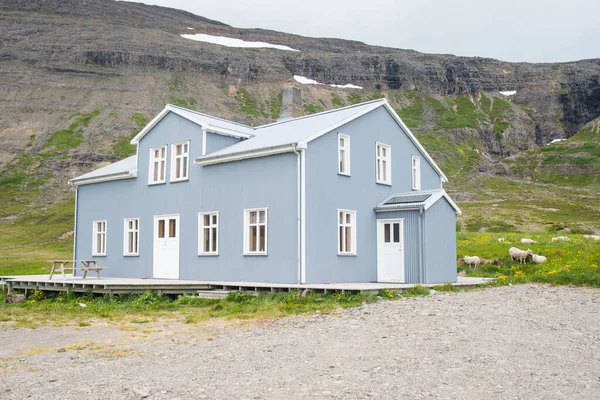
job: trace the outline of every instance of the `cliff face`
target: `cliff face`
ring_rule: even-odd
[[[37,180],[41,186],[58,181],[66,197],[65,179],[131,153],[126,141],[169,102],[245,123],[261,124],[278,118],[282,86],[301,86],[305,111],[309,113],[385,96],[452,177],[459,178],[481,170],[502,174],[511,173],[499,163],[503,158],[542,146],[554,138],[568,138],[600,113],[600,59],[558,64],[511,63],[490,59],[425,54],[413,51],[370,46],[354,41],[311,38],[258,29],[239,29],[179,10],[108,0],[4,0],[0,5],[0,87],[3,94],[0,104],[0,178],[21,174],[26,181]],[[285,45],[300,51],[231,48],[184,39],[183,33],[201,33]],[[323,85],[299,85],[291,77],[297,74],[323,83],[343,85],[351,83],[365,88],[361,90],[335,88]],[[516,90],[515,96],[505,97],[499,91]]]

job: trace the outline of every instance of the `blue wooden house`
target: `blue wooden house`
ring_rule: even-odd
[[[384,98],[360,104],[256,127],[246,126],[168,104],[131,142],[138,146],[136,155],[70,180],[76,188],[75,233],[74,259],[95,259],[116,277],[187,279],[213,281],[298,283],[375,282],[433,283],[456,281],[456,216],[460,211],[441,186],[447,178]]]

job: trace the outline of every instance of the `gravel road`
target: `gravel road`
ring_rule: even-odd
[[[0,399],[89,399],[368,399],[428,398],[441,399],[596,399],[600,397],[600,290],[575,288],[519,285],[396,301],[386,301],[343,311],[337,314],[286,318],[277,321],[242,323],[209,321],[203,325],[187,325],[177,322],[161,321],[146,325],[138,331],[123,330],[116,326],[14,330],[8,326],[0,327],[0,341],[4,351],[0,364]],[[67,351],[58,353],[53,346],[63,346]]]

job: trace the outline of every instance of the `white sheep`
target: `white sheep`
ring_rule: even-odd
[[[515,247],[511,247],[509,250],[509,254],[513,260],[518,260],[522,263],[525,263],[528,256],[533,254],[532,250],[528,249],[527,251],[521,250]]]
[[[531,239],[526,238],[522,238],[520,241],[521,243],[530,244],[532,243],[536,243],[536,241]]]
[[[566,236],[561,236],[557,237],[554,237],[552,238],[552,242],[559,241],[570,241],[570,238]]]
[[[592,239],[598,241],[600,241],[600,236],[596,235],[583,235],[583,238],[588,239]]]
[[[505,239],[503,236],[502,238],[498,238],[498,242],[504,242],[505,240]]]
[[[481,263],[481,259],[477,256],[465,256],[464,258],[464,262],[470,267],[473,265],[474,268],[478,268]]]
[[[539,263],[543,263],[547,261],[547,258],[544,256],[539,255],[535,254],[532,254],[532,258],[533,262],[539,264]]]

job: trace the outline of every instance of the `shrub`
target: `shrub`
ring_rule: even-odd
[[[229,292],[226,298],[227,301],[237,303],[242,303],[249,302],[251,299],[253,297],[246,293],[238,291],[233,291],[235,292]]]

